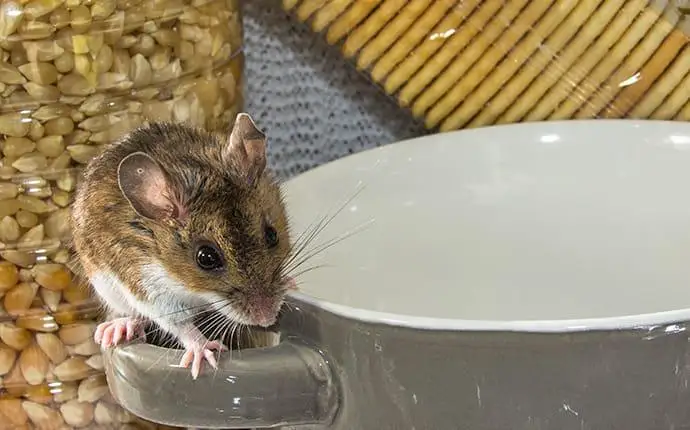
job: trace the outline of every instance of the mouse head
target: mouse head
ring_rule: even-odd
[[[238,114],[230,136],[218,136],[185,126],[172,124],[154,124],[143,134],[131,133],[129,140],[146,139],[161,142],[155,154],[138,151],[126,155],[120,162],[117,173],[120,190],[132,209],[133,220],[127,221],[151,241],[150,249],[161,265],[152,269],[162,274],[165,291],[176,296],[203,300],[236,322],[252,325],[268,326],[274,323],[290,282],[284,272],[291,249],[287,217],[279,186],[266,171],[266,138],[247,114]]]

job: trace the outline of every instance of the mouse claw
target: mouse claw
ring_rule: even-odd
[[[104,349],[121,343],[123,339],[130,342],[135,337],[145,337],[143,325],[141,320],[130,317],[123,317],[104,322],[98,325],[94,334],[94,341]]]
[[[215,369],[217,369],[217,361],[213,351],[221,351],[226,348],[218,341],[208,341],[206,342],[199,342],[187,347],[180,362],[180,366],[186,368],[191,366],[191,372],[193,379],[197,379],[200,373],[202,363],[204,359]]]

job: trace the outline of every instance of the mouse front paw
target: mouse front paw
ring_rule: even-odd
[[[180,362],[180,366],[186,368],[191,366],[191,372],[193,379],[196,379],[200,373],[202,363],[205,359],[214,369],[217,369],[217,362],[213,351],[221,351],[226,348],[218,341],[209,341],[205,339],[202,341],[198,341],[191,343],[185,344],[185,351]]]
[[[94,335],[94,341],[103,348],[106,348],[120,344],[123,340],[130,341],[136,337],[140,337],[145,338],[144,327],[143,321],[139,319],[130,317],[123,317],[104,322],[98,325]]]

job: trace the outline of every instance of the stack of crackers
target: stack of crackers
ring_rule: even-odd
[[[329,44],[338,45],[343,53],[402,106],[408,108],[430,128],[444,131],[496,124],[544,120],[606,118],[690,119],[690,27],[677,0],[655,1],[633,0],[283,0],[283,7],[318,32],[324,34]]]

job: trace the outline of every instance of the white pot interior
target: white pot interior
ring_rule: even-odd
[[[396,322],[445,320],[472,321],[478,328],[511,328],[510,324],[550,324],[550,328],[574,327],[586,320],[633,325],[652,321],[648,315],[673,311],[681,317],[690,306],[690,125],[682,123],[619,121],[574,121],[514,125],[440,134],[370,150],[317,168],[286,183],[285,191],[295,237],[325,214],[333,211],[364,186],[308,248],[368,224],[366,228],[315,256],[300,268],[328,265],[299,276],[302,294],[352,315],[393,318]]]

